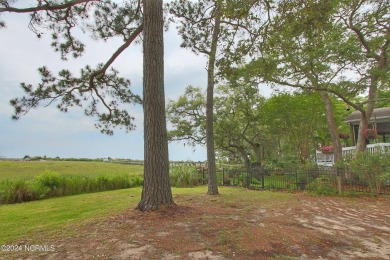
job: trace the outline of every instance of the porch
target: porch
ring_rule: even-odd
[[[334,164],[334,154],[332,153],[324,153],[321,151],[316,150],[316,159],[317,165],[324,166],[333,166]],[[390,143],[377,143],[373,144],[367,144],[365,152],[370,154],[379,153],[386,153],[390,154]],[[351,147],[346,147],[342,148],[342,154],[343,158],[347,159],[351,159],[355,150],[355,146]]]

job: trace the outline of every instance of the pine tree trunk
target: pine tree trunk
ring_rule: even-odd
[[[334,149],[334,162],[337,163],[337,162],[342,160],[342,148],[340,140],[339,134],[334,116],[333,106],[330,98],[328,93],[323,91],[318,91],[325,105],[325,110],[327,122],[331,136]]]
[[[165,109],[164,80],[164,56],[163,33],[163,5],[162,0],[143,0],[144,16],[144,36],[143,47],[144,51],[143,68],[143,98],[144,120],[144,182],[141,200],[137,207],[140,211],[156,210],[163,206],[173,206],[174,204],[170,185],[169,172],[169,161]]]
[[[213,107],[214,89],[215,75],[214,75],[216,55],[220,26],[220,13],[221,11],[220,4],[217,4],[215,22],[212,37],[212,44],[211,46],[208,64],[208,82],[207,87],[206,110],[206,139],[207,151],[208,173],[208,190],[207,194],[211,195],[215,195],[219,194],[218,189],[216,173],[215,152],[214,142],[213,115]]]

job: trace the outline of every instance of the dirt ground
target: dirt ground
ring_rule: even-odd
[[[66,237],[53,235],[49,237],[42,236],[42,242],[55,246],[55,252],[20,252],[6,255],[4,259],[122,259],[290,259],[390,259],[390,197],[370,198],[315,197],[304,194],[292,194],[290,199],[276,203],[253,200],[241,203],[226,201],[223,195],[218,196],[196,195],[192,196],[178,195],[174,197],[179,206],[154,212],[144,213],[130,209],[119,214],[113,215],[94,223],[85,223],[79,226]],[[31,243],[28,239],[18,243]]]

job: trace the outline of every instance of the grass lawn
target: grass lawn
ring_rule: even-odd
[[[24,203],[7,205],[0,205],[0,221],[1,229],[0,244],[30,235],[35,235],[43,231],[48,232],[64,229],[70,225],[86,220],[96,219],[102,216],[121,211],[127,208],[135,207],[137,202],[140,200],[141,188],[134,188],[130,189],[102,192],[62,197]]]
[[[18,204],[4,205],[0,205],[0,219],[2,235],[0,237],[0,244],[4,244],[8,242],[28,236],[38,236],[42,232],[60,232],[67,233],[76,230],[73,226],[81,223],[84,221],[94,221],[104,216],[131,208],[135,208],[140,199],[141,192],[141,188],[132,188],[130,189],[111,191],[55,198]],[[287,194],[279,193],[248,191],[242,192],[241,188],[220,188],[221,196],[213,197],[229,206],[236,204],[241,206],[250,205],[261,198],[265,208],[270,205],[275,206],[278,202],[288,200],[291,195]],[[208,188],[204,186],[193,188],[173,188],[174,197],[178,202],[190,200],[195,196],[206,193]],[[208,204],[214,201],[205,199],[204,203]]]
[[[11,179],[29,179],[44,172],[45,170],[49,170],[57,172],[63,175],[79,175],[93,177],[93,176],[113,174],[127,174],[142,175],[143,171],[143,165],[137,165],[119,164],[103,162],[88,162],[66,161],[0,161],[0,180]]]
[[[390,197],[376,197],[354,198],[309,196],[304,193],[289,193],[247,190],[242,188],[219,187],[220,195],[214,196],[206,195],[207,187],[201,186],[194,188],[173,188],[174,200],[179,206],[146,213],[133,210],[140,199],[141,188],[136,188],[56,198],[26,203],[0,206],[0,245],[46,245],[54,247],[54,251],[33,251],[25,250],[0,252],[2,259],[226,259],[390,259],[390,231],[388,227],[390,204]]]

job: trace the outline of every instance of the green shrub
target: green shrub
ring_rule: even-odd
[[[64,179],[58,172],[55,172],[50,170],[46,170],[44,173],[39,175],[34,178],[34,181],[43,188],[48,188],[48,193],[43,197],[49,197],[60,196],[64,195],[62,187],[63,187]]]
[[[318,195],[337,195],[338,193],[337,189],[335,189],[331,183],[329,178],[327,177],[321,177],[316,179],[310,183],[310,188],[312,193]]]
[[[387,172],[384,173],[382,178],[384,185],[389,186],[390,186],[390,169],[388,169]]]
[[[356,173],[360,180],[364,181],[368,186],[371,192],[375,194],[379,194],[382,186],[389,177],[390,167],[390,156],[385,154],[373,154],[361,153],[357,155],[356,159],[351,161],[351,168],[354,173]]]

